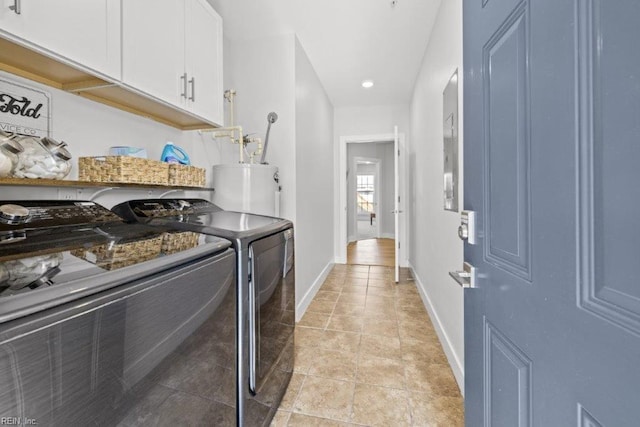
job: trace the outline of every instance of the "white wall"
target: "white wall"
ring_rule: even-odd
[[[305,52],[296,38],[295,45],[295,71],[296,93],[295,103],[296,121],[296,135],[295,139],[296,167],[296,297],[299,303],[297,313],[299,319],[321,284],[323,272],[328,271],[333,261],[333,215],[334,211],[332,182],[334,173],[333,152],[333,107],[322,85]]]
[[[333,218],[334,209],[332,188],[333,168],[333,107],[304,51],[293,34],[256,39],[225,41],[225,86],[237,90],[235,124],[242,125],[244,133],[255,133],[264,138],[267,125],[266,115],[271,111],[278,113],[278,121],[272,125],[266,161],[278,167],[282,187],[280,215],[294,222],[296,242],[296,316],[300,318],[327,272],[333,259],[333,222],[326,218]],[[234,163],[238,161],[237,147],[228,148],[229,143],[219,143],[220,158],[222,163]]]
[[[443,206],[443,129],[442,93],[449,79],[457,67],[462,75],[462,0],[442,1],[416,83],[411,106],[411,139],[408,145],[409,183],[409,195],[410,263],[447,355],[461,389],[464,385],[464,328],[463,291],[449,276],[447,272],[461,269],[463,261],[463,245],[457,236],[457,228],[459,224],[459,213],[444,211]],[[463,129],[460,125],[459,180],[462,183]],[[460,82],[459,93],[460,124],[462,122],[462,86]],[[463,207],[463,191],[460,187],[459,202]]]
[[[340,224],[340,217],[343,213],[341,206],[340,193],[340,137],[351,136],[393,134],[394,126],[397,125],[399,133],[403,133],[406,140],[410,140],[410,110],[409,105],[383,105],[381,106],[347,107],[340,107],[335,109],[334,118],[334,138],[335,150],[334,159],[336,166],[334,181],[334,197],[336,208],[334,215],[335,224]],[[404,190],[401,195],[401,210],[407,212],[404,207],[407,200],[407,181],[408,177],[405,156],[403,156],[399,168],[401,186]],[[340,247],[341,238],[339,226],[335,226],[335,251],[337,259],[340,253],[344,253],[345,249]],[[407,241],[407,218],[406,214],[401,214],[401,240]],[[409,245],[402,243],[400,251],[400,263],[404,266],[409,254]]]
[[[348,192],[347,193],[347,232],[349,241],[356,240],[355,219],[355,206],[356,176],[353,172],[354,157],[364,157],[380,160],[380,173],[377,191],[378,191],[379,215],[377,219],[380,223],[380,229],[381,237],[393,238],[394,232],[394,218],[392,213],[393,207],[394,183],[393,142],[389,143],[352,143],[347,145],[347,167],[349,171],[347,181]]]
[[[265,161],[279,167],[280,185],[282,186],[280,212],[281,216],[296,222],[295,130],[296,126],[295,111],[296,88],[295,83],[295,36],[290,34],[258,39],[235,41],[225,41],[225,81],[226,89],[235,89],[237,93],[235,123],[242,126],[245,134],[254,133],[264,139],[267,126],[267,114],[272,111],[278,113],[278,121],[271,126],[268,150]],[[239,161],[238,147],[220,138],[221,163],[235,163]],[[251,152],[256,148],[252,144],[248,148]]]
[[[393,128],[395,124],[399,127],[399,131],[408,134],[410,122],[409,119],[409,105],[383,105],[379,106],[341,107],[335,108],[335,133],[336,137],[347,135],[363,135],[393,133]]]

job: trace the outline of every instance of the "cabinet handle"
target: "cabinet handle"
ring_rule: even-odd
[[[14,0],[14,5],[10,6],[9,5],[9,9],[13,11],[17,14],[20,15],[21,13],[21,0]]]
[[[181,92],[181,97],[185,98],[186,100],[187,96],[187,73],[184,73],[180,78],[182,82],[183,90],[182,94]]]
[[[189,81],[189,82],[191,86],[191,97],[188,99],[194,102],[195,102],[195,77],[192,77]]]

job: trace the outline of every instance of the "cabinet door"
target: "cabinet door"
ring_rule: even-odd
[[[65,58],[116,79],[120,79],[120,22],[121,2],[112,0],[62,0],[58,1],[44,0],[0,0],[0,36],[42,49],[46,54]],[[8,7],[20,4],[20,15]]]
[[[201,0],[186,2],[185,36],[186,68],[189,80],[188,89],[188,109],[192,112],[219,125],[223,125],[222,45],[223,41],[222,30],[222,19],[205,0]]]
[[[131,0],[123,2],[123,60],[123,82],[128,85],[167,102],[184,108],[186,97],[186,85],[184,49],[184,0]]]

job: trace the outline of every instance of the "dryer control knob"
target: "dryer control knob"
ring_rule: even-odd
[[[0,205],[0,218],[6,223],[20,223],[25,221],[29,216],[29,209],[19,205],[11,204]]]

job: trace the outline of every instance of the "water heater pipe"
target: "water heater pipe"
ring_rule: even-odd
[[[241,126],[233,126],[229,127],[210,129],[205,129],[200,132],[205,133],[212,133],[214,138],[222,137],[226,137],[230,138],[232,143],[239,144],[240,148],[239,153],[240,160],[239,163],[244,163],[244,145],[245,145],[243,133]]]
[[[224,91],[224,97],[230,104],[230,118],[229,127],[233,127],[234,125],[234,119],[235,107],[234,100],[236,95],[236,91],[232,89],[231,89]]]
[[[270,126],[279,118],[275,112],[269,113],[267,117],[268,123],[268,127],[264,147],[260,138],[244,136],[242,130],[242,126],[234,126],[234,115],[235,105],[234,101],[236,94],[236,90],[230,89],[224,92],[224,98],[230,105],[230,122],[228,126],[221,128],[202,130],[201,133],[212,133],[214,138],[222,137],[231,139],[232,143],[239,144],[239,163],[245,163],[244,159],[245,149],[246,145],[250,143],[257,143],[257,149],[252,152],[249,156],[249,162],[253,165],[255,156],[262,154],[260,162],[264,164],[264,160],[269,136]]]
[[[236,91],[233,89],[229,89],[224,92],[224,97],[229,103],[230,120],[228,126],[224,128],[219,128],[220,133],[214,131],[214,137],[229,137],[232,143],[236,143],[239,144],[239,162],[244,164],[244,140],[241,127],[236,127],[234,123],[235,107],[235,101]],[[237,138],[233,135],[235,130],[239,131],[239,135]],[[226,134],[225,131],[231,131]]]

